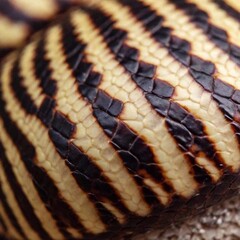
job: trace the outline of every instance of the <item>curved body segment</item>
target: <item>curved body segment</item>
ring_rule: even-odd
[[[101,0],[91,6],[83,4],[71,10],[32,39],[27,45],[4,58],[0,68],[0,220],[3,224],[0,233],[10,240],[105,240],[147,231],[154,226],[164,229],[174,222],[180,222],[188,217],[239,193],[240,179],[240,80],[240,25],[239,10],[234,1],[229,1],[161,0]]]

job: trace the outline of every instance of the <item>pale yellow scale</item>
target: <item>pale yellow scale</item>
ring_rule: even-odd
[[[124,107],[122,112],[118,118],[123,121],[140,136],[144,139],[153,152],[155,156],[157,164],[163,169],[163,173],[167,180],[173,185],[176,192],[186,197],[191,196],[197,188],[197,184],[194,182],[194,178],[190,172],[190,167],[187,162],[187,161],[181,153],[167,129],[163,121],[152,108],[150,104],[147,101],[143,93],[131,79],[130,75],[124,73],[124,69],[113,59],[113,56],[107,48],[106,42],[104,44],[103,38],[99,36],[99,32],[94,29],[86,14],[77,12],[73,16],[73,20],[76,27],[76,32],[79,32],[79,38],[89,45],[86,46],[87,59],[94,64],[95,70],[103,75],[103,78],[99,88],[107,92],[112,97],[118,99],[124,103]],[[159,197],[163,196],[162,201],[166,203],[166,193],[162,190]],[[167,151],[163,146],[172,146],[172,151]],[[83,28],[81,24],[83,22],[89,26],[88,28]],[[108,62],[105,61],[107,55]]]
[[[33,1],[25,0],[9,0],[11,8],[12,14],[16,18],[18,13],[25,15],[26,17],[35,21],[35,22],[39,21],[39,22],[43,21],[48,20],[48,21],[58,13],[60,9],[59,8],[60,1],[50,0]],[[0,41],[0,48],[15,48],[21,46],[28,38],[32,30],[31,23],[26,20],[20,18],[20,20],[10,19],[12,18],[7,15],[0,14],[0,36],[1,34]],[[76,0],[78,3],[83,0]],[[7,10],[2,10],[7,14]],[[2,3],[4,7],[5,3]],[[70,0],[69,0],[71,2],[75,2]],[[15,9],[16,13],[13,11]]]
[[[9,48],[18,46],[26,39],[26,35],[28,34],[29,29],[27,25],[21,22],[17,22],[17,23],[12,21],[5,16],[0,14],[0,23],[1,21],[0,27],[0,31],[1,35],[0,40],[0,47],[5,48]]]
[[[0,180],[5,184],[2,184],[2,191],[5,193],[7,201],[11,209],[14,209],[14,213],[19,222],[20,227],[23,229],[24,233],[33,239],[40,240],[39,236],[32,230],[29,224],[25,218],[24,217],[21,211],[19,205],[18,207],[17,201],[15,197],[12,189],[8,182],[7,177],[4,172],[2,163],[0,161]],[[17,234],[19,237],[18,233]]]
[[[225,11],[220,8],[219,8],[217,4],[209,0],[200,0],[202,1],[194,0],[189,0],[189,2],[191,2],[197,5],[199,9],[200,9],[207,13],[209,16],[210,23],[226,31],[229,38],[228,41],[238,46],[239,48],[240,44],[240,23],[238,22]],[[221,19],[221,21],[218,20]]]
[[[2,72],[2,76],[4,80],[2,85],[3,91],[3,96],[7,103],[6,108],[10,114],[11,117],[29,140],[31,142],[34,144],[36,151],[36,155],[35,164],[44,168],[48,174],[54,181],[60,192],[62,196],[70,205],[75,211],[86,227],[92,226],[92,222],[97,222],[98,217],[92,210],[91,206],[87,198],[85,193],[79,188],[72,176],[71,173],[57,152],[53,144],[49,142],[49,138],[47,130],[40,121],[36,117],[27,115],[23,110],[22,112],[19,102],[15,98],[9,85],[10,80],[9,75],[11,68],[11,62],[7,62]],[[100,229],[96,227],[94,230],[95,232],[102,231],[104,227]],[[90,218],[86,219],[88,215],[92,215],[93,220]],[[78,202],[74,201],[78,197]],[[71,188],[67,187],[71,185]],[[94,220],[95,216],[97,219]],[[80,198],[77,196],[82,196]]]
[[[47,44],[47,56],[54,71],[53,74],[53,78],[56,79],[58,87],[58,93],[56,97],[57,105],[56,109],[65,114],[70,120],[76,124],[77,129],[73,139],[73,143],[87,154],[102,171],[103,174],[108,178],[110,183],[117,191],[126,206],[133,212],[143,216],[149,213],[150,209],[143,199],[137,185],[124,166],[122,161],[111,145],[103,130],[98,124],[92,113],[92,108],[80,95],[77,89],[77,83],[66,63],[64,63],[65,57],[61,48],[60,39],[61,41],[61,32],[59,27],[54,27],[49,32]],[[117,212],[115,215],[119,215]]]
[[[225,2],[235,9],[240,12],[240,8],[239,1],[237,0],[225,0]]]
[[[0,213],[3,220],[7,228],[7,229],[11,229],[11,236],[17,239],[21,239],[21,237],[19,233],[17,232],[8,216],[5,209],[4,208],[1,202],[0,203]],[[4,232],[2,228],[0,226],[0,233]],[[10,235],[9,231],[7,234],[8,235]]]
[[[176,194],[188,199],[196,193],[199,186],[192,173],[190,164],[177,145],[166,124],[166,119],[158,114],[147,100],[142,91],[131,78],[130,74],[117,62],[99,30],[95,27],[87,13],[80,10],[75,10],[70,15],[70,20],[74,27],[74,31],[79,41],[86,44],[84,52],[86,61],[93,64],[93,70],[101,74],[102,78],[98,88],[106,92],[110,97],[120,100],[123,104],[123,110],[117,118],[143,139],[148,145],[155,157],[156,165],[161,169],[167,183],[171,184]],[[91,104],[79,94],[77,81],[74,77],[70,68],[66,62],[66,58],[63,49],[61,25],[55,25],[46,32],[46,57],[52,72],[51,78],[56,82],[57,87],[55,111],[60,112],[76,125],[76,131],[69,141],[86,154],[100,170],[127,209],[136,215],[146,217],[151,211],[151,206],[146,203],[142,191],[124,165],[123,161],[111,144],[111,140],[106,135],[94,116]],[[234,131],[227,121],[209,92],[203,90],[188,72],[188,68],[173,58],[165,47],[152,38],[151,34],[145,30],[143,24],[136,19],[127,7],[114,0],[95,0],[96,5],[116,22],[114,27],[127,31],[127,37],[124,43],[139,51],[139,60],[157,66],[155,77],[168,82],[175,88],[174,94],[171,100],[186,109],[197,119],[203,123],[206,132],[225,164],[232,170],[236,172],[240,169],[240,150]],[[43,168],[52,180],[60,192],[60,196],[72,209],[88,232],[98,234],[107,230],[107,226],[102,220],[96,207],[84,190],[79,187],[70,170],[58,153],[54,145],[49,138],[48,130],[37,116],[26,113],[16,97],[11,86],[11,70],[18,54],[14,53],[6,59],[1,72],[2,97],[6,103],[6,110],[16,125],[34,146],[36,151],[36,158],[32,160],[39,167]],[[152,0],[143,1],[164,18],[163,25],[173,29],[172,34],[191,43],[191,49],[190,53],[215,64],[216,68],[215,76],[240,90],[240,68],[228,55],[207,38],[205,33],[190,22],[190,17],[166,0],[161,0],[161,8],[158,1]],[[20,154],[4,128],[2,120],[0,120],[0,138],[4,145],[5,152],[15,176],[22,188],[44,230],[54,239],[60,240],[64,239],[57,226],[56,222],[40,198],[28,172],[21,159]],[[34,71],[34,60],[38,40],[34,40],[21,52],[20,61],[20,75],[22,79],[22,84],[38,108],[42,105],[46,96],[40,85],[40,79],[36,79]],[[210,22],[228,32],[230,42],[240,46],[240,24],[222,10],[214,3],[207,0],[200,1],[194,0],[189,0],[208,13],[210,17]],[[41,240],[37,233],[33,230],[21,211],[0,161],[0,182],[7,201],[25,234],[32,240]],[[14,46],[23,41],[29,29],[26,24],[14,23],[0,15],[0,20],[5,24],[0,24],[0,32],[6,33],[0,39],[0,46],[9,47]],[[30,3],[26,0],[13,0],[12,2],[27,15],[39,18],[49,18],[58,10],[53,0],[34,1]],[[146,172],[143,181],[156,195],[161,203],[167,206],[172,201],[172,194],[165,191],[161,183],[154,180]],[[216,183],[223,174],[205,154],[196,157],[196,162],[206,170]],[[124,224],[129,219],[108,199],[102,199],[101,204],[114,215],[119,223]],[[22,239],[10,220],[0,201],[0,214],[6,225],[11,231],[11,237]],[[82,238],[82,234],[74,228],[67,228],[68,232],[75,238]],[[240,11],[238,4],[233,0],[226,0],[228,4]],[[8,29],[1,29],[3,25],[8,26]],[[16,36],[8,41],[10,35]],[[219,22],[219,17],[225,20]]]
[[[24,87],[25,87],[27,92],[31,97],[37,107],[39,108],[43,102],[45,96],[42,93],[43,91],[40,86],[40,80],[36,78],[34,71],[34,58],[36,54],[36,48],[37,42],[33,41],[26,46],[21,54],[20,70],[20,74],[24,77],[22,83]]]
[[[127,8],[116,3],[105,1],[100,2],[116,21],[117,20],[116,26],[124,29],[128,29],[128,38],[125,42],[129,45],[140,50],[140,58],[144,61],[157,65],[157,78],[164,79],[175,87],[175,93],[172,99],[190,111],[196,118],[201,120],[206,127],[206,131],[213,142],[216,143],[216,147],[226,164],[232,167],[235,172],[239,169],[240,163],[237,156],[239,156],[240,152],[236,138],[233,131],[218,108],[216,102],[211,99],[211,95],[201,88],[188,73],[188,69],[175,60],[160,43],[156,43],[149,35],[149,33],[144,32],[143,28],[139,22],[131,15]],[[211,163],[209,161],[209,168],[214,176],[216,174],[216,181],[220,176],[220,175],[213,166],[210,167]],[[131,28],[127,27],[131,24]],[[156,7],[159,11],[161,9]],[[148,3],[151,0],[147,0]],[[116,9],[120,9],[117,12]]]
[[[173,34],[187,41],[191,42],[191,54],[195,55],[207,61],[215,62],[216,70],[215,76],[238,89],[240,89],[240,81],[236,80],[240,78],[240,68],[235,62],[230,59],[230,56],[218,47],[211,41],[208,38],[202,29],[198,28],[193,24],[188,16],[181,10],[177,9],[174,5],[170,3],[166,0],[161,0],[163,8],[159,8],[157,2],[153,0],[146,0],[146,4],[147,3],[160,15],[164,16],[164,25],[173,29]]]
[[[52,238],[56,237],[60,239],[63,238],[62,234],[58,230],[55,220],[52,219],[52,217],[44,205],[44,204],[40,198],[32,181],[32,179],[24,165],[20,156],[14,144],[10,139],[7,133],[5,132],[2,120],[0,120],[0,140],[4,143],[5,149],[5,153],[11,165],[16,178],[21,186],[23,191],[27,197],[30,203],[33,207],[36,215],[39,219],[44,229],[49,232]],[[23,227],[26,235],[31,235],[31,237],[37,240],[38,238],[36,234],[30,234],[33,230],[25,222],[22,216],[22,221],[19,223],[26,224]],[[3,168],[2,164],[0,162],[1,170],[1,176],[4,177]],[[11,194],[10,186],[9,190],[5,193],[9,198]],[[6,184],[8,182],[6,178],[1,180]],[[24,214],[19,211],[18,212],[19,216]],[[10,197],[13,199],[15,198],[12,196]],[[16,203],[16,198],[15,201]]]
[[[38,18],[43,20],[48,19],[55,15],[58,10],[59,10],[57,5],[55,0],[50,0],[32,1],[26,0],[11,0],[12,3],[16,8],[29,17],[31,17],[35,19],[39,19]]]

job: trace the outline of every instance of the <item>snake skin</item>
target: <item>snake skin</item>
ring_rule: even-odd
[[[49,18],[33,20],[28,12],[7,15],[11,1],[3,0],[0,5],[0,14],[5,14],[14,25],[22,21],[30,27],[17,44],[7,46],[0,43],[1,48],[15,47],[25,41],[35,29],[49,26],[32,37],[26,45],[3,58],[0,68],[0,235],[8,240],[104,240],[130,237],[153,228],[166,229],[173,223],[181,222],[230,197],[239,194],[240,184],[240,59],[240,6],[237,0],[158,0],[111,0],[93,1],[92,5],[83,2],[51,1],[59,6],[55,12],[49,6]],[[78,5],[50,24],[46,21],[58,12],[64,11],[73,5]]]
[[[0,37],[0,58],[4,57],[8,53],[14,49],[24,44],[34,32],[47,26],[51,20],[52,20],[58,15],[72,7],[86,0],[42,0],[38,1],[20,0],[0,0]]]

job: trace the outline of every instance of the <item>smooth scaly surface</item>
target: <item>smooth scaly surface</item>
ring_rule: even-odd
[[[83,5],[73,10],[36,37],[25,47],[13,53],[3,60],[0,72],[0,212],[1,234],[10,239],[24,240],[111,239],[121,236],[128,238],[136,233],[144,232],[153,227],[165,229],[172,223],[177,223],[239,192],[240,176],[239,122],[240,86],[238,80],[240,76],[239,11],[236,1],[152,0],[101,0],[91,7]]]

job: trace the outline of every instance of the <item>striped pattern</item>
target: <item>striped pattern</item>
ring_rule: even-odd
[[[47,26],[51,20],[52,20],[60,13],[67,11],[69,8],[79,4],[86,0],[43,0],[39,1],[17,0],[2,0],[0,3],[0,36],[1,34],[0,43],[0,59],[13,49],[22,45],[35,32]]]
[[[236,193],[239,187],[240,155],[239,143],[240,139],[240,86],[237,80],[240,75],[239,16],[240,12],[235,1],[155,0],[101,0],[91,7],[84,5],[70,12],[32,40],[26,47],[9,55],[1,65],[0,80],[0,235],[19,240],[113,239],[120,234],[145,231],[152,225],[167,227],[174,219],[178,220]],[[24,11],[23,5],[23,13],[8,17],[13,19],[28,15],[32,18],[38,18],[38,13]],[[6,1],[5,9],[10,8],[11,1]],[[14,2],[18,6],[19,0]]]

